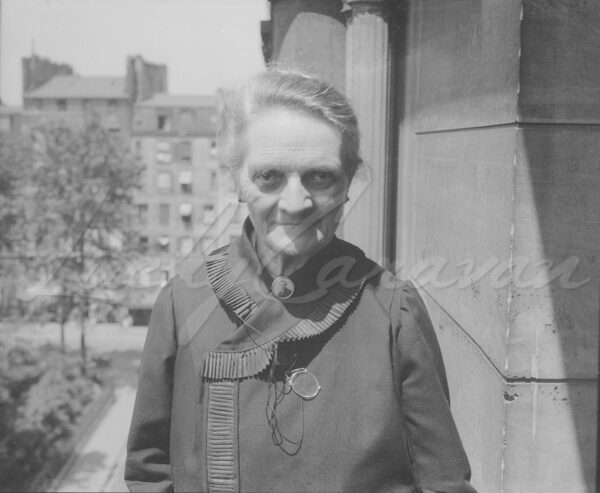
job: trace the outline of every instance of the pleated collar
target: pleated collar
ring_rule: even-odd
[[[262,265],[251,242],[252,225],[247,218],[242,236],[227,246],[212,252],[207,259],[208,277],[215,294],[238,327],[232,332],[224,333],[224,340],[207,355],[203,371],[203,377],[213,380],[236,380],[255,376],[267,368],[272,359],[276,345],[281,342],[304,339],[317,336],[341,322],[344,316],[360,296],[366,280],[378,267],[372,261],[368,260],[360,249],[336,237],[325,247],[289,276],[295,287],[293,296],[286,300],[279,300],[270,293],[269,288],[273,279]]]

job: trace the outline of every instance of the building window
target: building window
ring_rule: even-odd
[[[170,208],[169,204],[160,204],[159,207],[159,224],[162,226],[168,226],[169,224],[170,212]]]
[[[158,115],[157,118],[157,129],[160,131],[168,132],[171,128],[170,119],[168,115]]]
[[[120,129],[120,123],[118,117],[115,115],[106,115],[104,118],[104,126],[110,131],[119,131]]]
[[[184,225],[187,229],[191,228],[192,222],[192,205],[189,203],[181,203],[179,206],[179,212]]]
[[[170,241],[170,237],[165,235],[163,235],[158,237],[158,247],[160,252],[163,252],[168,253],[169,251]]]
[[[184,140],[175,144],[175,158],[180,161],[184,161],[188,162],[192,160],[192,143],[188,140]]]
[[[217,157],[218,150],[217,149],[216,141],[211,141],[211,144],[209,153],[210,157],[215,158]]]
[[[179,142],[178,150],[179,156],[178,154],[178,159],[188,162],[192,161],[193,155],[193,149],[192,142],[188,141]]]
[[[148,206],[147,204],[139,204],[138,207],[138,219],[141,224],[146,224],[147,220]]]
[[[148,237],[146,236],[140,236],[139,239],[139,248],[141,252],[143,252],[147,251],[148,245]]]
[[[182,237],[181,239],[180,237],[179,248],[179,252],[180,250],[181,255],[185,256],[189,254],[193,251],[194,243],[192,238],[188,237]]]
[[[204,204],[203,209],[203,219],[205,223],[212,223],[215,219],[215,213],[213,204]]]
[[[191,171],[183,171],[179,173],[179,181],[182,193],[187,194],[192,194],[192,181],[193,177]]]
[[[180,135],[188,135],[194,132],[195,117],[194,112],[188,109],[184,109],[179,112],[178,117],[178,131]]]
[[[172,178],[171,173],[167,172],[159,172],[157,175],[157,188],[160,193],[170,193],[172,185]]]
[[[60,111],[66,111],[67,107],[67,100],[65,99],[58,99],[57,102],[57,109]]]
[[[171,143],[166,141],[158,141],[156,144],[156,163],[163,163],[167,164],[171,162],[172,158],[171,153]]]

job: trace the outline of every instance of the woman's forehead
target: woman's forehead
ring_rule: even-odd
[[[246,129],[246,134],[255,136],[258,134],[266,134],[267,136],[290,137],[294,137],[298,139],[305,138],[310,139],[327,137],[341,140],[340,131],[329,122],[304,110],[290,109],[278,107],[265,110],[254,116],[250,121]]]
[[[263,113],[251,122],[246,130],[246,158],[252,162],[276,160],[284,153],[286,157],[304,160],[327,158],[339,161],[339,154],[341,139],[339,132],[331,125],[307,113],[279,109]]]

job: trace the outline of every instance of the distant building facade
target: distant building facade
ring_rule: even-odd
[[[177,272],[182,263],[194,257],[201,263],[203,254],[227,242],[232,234],[239,232],[242,216],[236,213],[238,205],[229,178],[219,166],[217,160],[216,133],[217,105],[215,96],[199,96],[171,95],[162,93],[135,105],[131,133],[132,150],[144,164],[145,171],[142,188],[136,196],[139,222],[141,226],[140,251],[145,253],[143,265],[136,274],[136,285],[141,288],[132,293],[130,306],[139,312],[139,319],[145,318],[157,294],[156,289]]]
[[[167,69],[166,65],[147,62],[140,56],[129,56],[127,60],[126,77],[126,88],[130,101],[137,102],[143,101],[153,96],[154,94],[167,91]]]
[[[32,57],[22,58],[23,94],[27,93],[41,87],[57,75],[63,75],[70,76],[74,75],[73,69],[70,65],[62,63],[57,63],[33,54]]]
[[[113,77],[94,77],[74,75],[70,65],[58,64],[34,56],[23,60],[24,85],[22,122],[25,126],[51,121],[60,121],[69,125],[80,127],[94,123],[122,136],[125,141],[129,140],[133,105],[150,97],[157,92],[165,92],[167,88],[167,70],[165,65],[149,63],[140,56],[128,56],[125,76]]]
[[[37,124],[50,121],[59,121],[80,127],[94,123],[101,125],[110,131],[121,134],[124,138],[128,138],[132,104],[126,91],[126,82],[124,77],[86,77],[62,75],[57,75],[40,87],[23,95],[24,103],[24,118],[28,122]]]
[[[218,96],[172,95],[167,93],[167,69],[165,65],[149,63],[139,56],[128,57],[125,77],[91,77],[74,75],[71,67],[35,57],[23,60],[24,79],[23,108],[0,106],[0,133],[17,139],[28,133],[31,128],[44,122],[61,122],[79,129],[94,122],[119,136],[144,166],[143,183],[135,198],[139,230],[139,258],[131,267],[131,288],[127,294],[128,305],[136,323],[145,324],[159,290],[169,278],[176,274],[184,261],[202,263],[204,254],[221,245],[228,243],[231,237],[239,233],[246,210],[238,201],[227,171],[220,167],[217,160],[216,129]]]

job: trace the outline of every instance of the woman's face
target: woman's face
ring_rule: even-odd
[[[276,254],[292,257],[308,257],[324,247],[333,238],[347,194],[350,180],[340,160],[341,137],[338,131],[332,126],[307,113],[284,109],[273,109],[262,113],[248,125],[245,135],[245,155],[238,177],[241,196],[246,201],[259,244]]]

